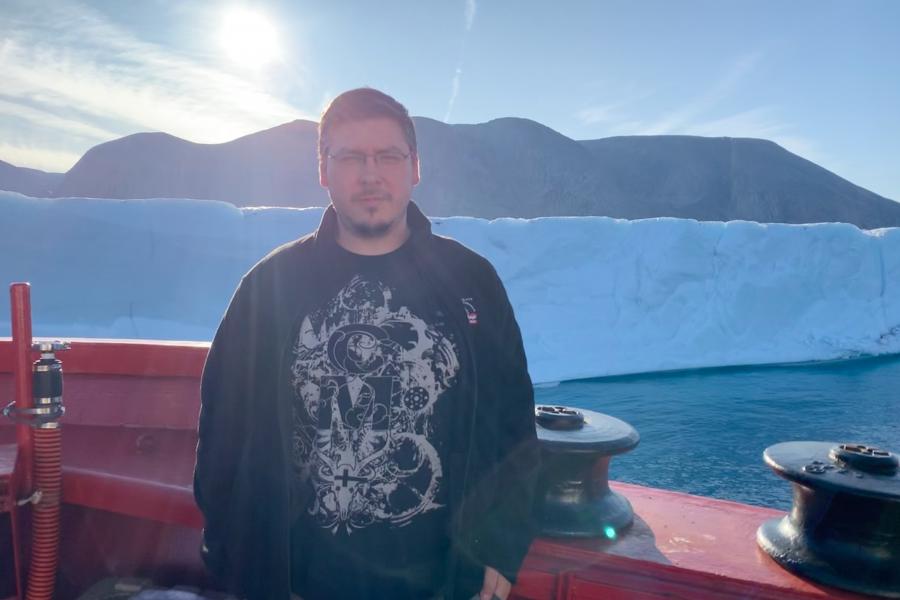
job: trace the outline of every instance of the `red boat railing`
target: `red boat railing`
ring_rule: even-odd
[[[137,576],[151,578],[163,585],[187,584],[210,587],[199,558],[201,515],[193,502],[192,483],[201,372],[208,348],[206,343],[91,340],[71,340],[71,349],[64,356],[66,374],[63,469],[63,528],[57,599],[75,598],[95,581],[108,576]],[[633,485],[612,483],[613,489],[627,498],[635,510],[633,528],[617,539],[539,539],[533,544],[511,598],[539,600],[589,598],[657,600],[664,598],[719,599],[741,597],[760,599],[806,598],[858,598],[862,597],[809,582],[784,571],[757,547],[754,534],[762,521],[784,514],[779,511]],[[29,345],[0,338],[0,398],[11,383],[17,398],[30,398],[30,372],[30,325],[14,323],[16,339],[29,340]],[[0,449],[13,443],[30,445],[23,427],[0,422]],[[30,489],[22,478],[17,493]],[[20,452],[23,468],[29,453]],[[17,565],[17,587],[22,595]],[[0,574],[0,598],[4,585]]]
[[[204,582],[198,551],[201,516],[193,502],[191,484],[199,403],[199,380],[208,345],[201,343],[71,340],[72,349],[65,354],[67,414],[64,418],[63,527],[60,598],[73,598],[94,581],[105,576],[143,575],[167,584]],[[538,539],[533,546],[514,589],[514,598],[639,598],[645,600],[661,598],[862,598],[803,580],[781,569],[755,545],[755,532],[760,523],[784,513],[774,510],[615,482],[612,489],[626,496],[636,510],[634,527],[617,541]],[[0,340],[0,391],[9,382],[13,368],[11,342]],[[13,427],[0,425],[0,443],[14,440]]]

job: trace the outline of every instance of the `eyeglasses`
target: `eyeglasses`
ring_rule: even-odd
[[[355,151],[343,151],[336,154],[327,154],[335,163],[340,169],[349,170],[361,170],[365,167],[368,157],[372,157],[376,168],[385,169],[395,168],[402,164],[410,157],[410,153],[404,153],[397,150],[382,150],[371,154]]]

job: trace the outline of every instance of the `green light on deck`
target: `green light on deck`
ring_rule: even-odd
[[[617,536],[616,531],[612,526],[605,526],[603,530],[606,537],[611,540],[615,540]]]

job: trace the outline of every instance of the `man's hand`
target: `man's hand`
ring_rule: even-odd
[[[485,572],[483,585],[478,597],[479,600],[492,600],[495,598],[502,600],[507,600],[509,594],[511,589],[511,583],[496,570],[490,567],[485,567]]]

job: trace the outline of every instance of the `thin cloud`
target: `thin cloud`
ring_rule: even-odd
[[[646,135],[657,135],[673,133],[681,131],[698,117],[708,113],[723,100],[732,94],[737,86],[754,68],[762,58],[762,52],[756,52],[744,56],[737,60],[733,67],[711,86],[708,90],[685,105],[667,114],[648,125],[638,133]]]
[[[738,137],[764,139],[773,141],[789,151],[819,164],[830,160],[812,140],[796,134],[794,126],[779,118],[777,107],[771,106],[760,106],[717,118],[690,122],[683,122],[678,129],[661,133],[647,134],[651,129],[645,122],[638,120],[624,120],[611,127],[610,132],[615,135],[694,135],[708,137]]]
[[[774,107],[763,106],[743,111],[724,117],[702,122],[692,123],[684,129],[684,133],[690,135],[740,137],[759,138],[773,141],[786,149],[807,159],[821,164],[826,158],[812,141],[794,133],[791,125],[780,120]]]
[[[30,145],[23,145],[0,141],[0,159],[19,167],[26,167],[51,172],[66,172],[81,158],[79,154],[62,150],[58,150]]]
[[[451,92],[446,112],[444,118],[444,122],[449,122],[459,94],[467,37],[473,26],[477,10],[477,5],[475,0],[466,0],[464,9],[465,29],[461,42],[458,62],[451,84]]]
[[[584,108],[573,115],[584,125],[604,125],[608,135],[661,135],[672,134],[714,137],[745,137],[771,140],[792,152],[820,164],[829,160],[811,139],[796,134],[794,126],[780,118],[776,106],[759,106],[712,118],[707,116],[716,112],[716,108],[735,93],[745,77],[753,71],[764,56],[760,51],[742,57],[704,92],[683,106],[655,120],[644,119],[635,114],[634,103],[652,94],[644,92],[612,102]]]
[[[457,67],[451,86],[451,95],[448,104],[447,110],[443,120],[447,123],[449,121],[454,107],[454,105],[459,93],[460,83],[462,72],[461,67]]]
[[[606,83],[597,85],[603,92],[605,97],[609,99],[609,92],[613,91],[615,95],[607,102],[583,108],[575,112],[573,116],[584,126],[607,125],[607,129],[611,130],[621,127],[623,123],[628,122],[633,126],[642,124],[630,115],[637,104],[653,95],[653,91],[638,85],[634,82],[629,82],[624,84],[616,84]]]
[[[712,136],[721,135],[725,132],[734,137],[769,137],[785,131],[786,125],[777,121],[774,117],[774,108],[764,106],[747,110],[723,117],[707,121],[690,124],[687,128],[692,134]]]
[[[63,117],[52,112],[18,102],[13,102],[0,99],[0,114],[27,122],[36,127],[47,129],[57,132],[64,132],[69,136],[76,136],[93,141],[107,141],[117,136],[117,132],[79,120]]]
[[[646,122],[638,119],[632,119],[630,120],[625,120],[617,122],[610,130],[611,135],[636,135],[636,132],[640,131],[646,126]]]
[[[612,122],[618,119],[618,114],[619,104],[606,104],[591,107],[580,110],[575,115],[577,119],[586,125],[591,125]]]
[[[20,119],[33,120],[37,110],[66,116],[75,111],[85,116],[81,134],[98,136],[101,131],[117,135],[147,130],[165,131],[197,142],[221,142],[302,116],[295,108],[270,94],[252,82],[191,58],[175,54],[163,47],[140,40],[93,9],[74,2],[35,7],[19,1],[0,27],[0,70],[3,74],[3,95],[8,100],[3,112]],[[70,118],[60,117],[54,123],[67,132],[80,129]],[[39,99],[40,108],[31,100]]]
[[[756,67],[763,58],[763,52],[754,52],[741,57],[717,80],[706,90],[684,105],[658,118],[649,120],[635,114],[634,104],[652,94],[646,92],[617,99],[617,101],[585,108],[575,113],[575,117],[584,125],[607,125],[607,132],[614,135],[659,135],[674,134],[708,136],[753,137],[772,140],[795,152],[808,156],[817,154],[815,147],[811,142],[793,134],[791,125],[780,120],[775,107],[767,106],[755,107],[721,117],[709,118],[724,101],[733,96],[741,83]]]
[[[477,10],[476,0],[466,0],[465,7],[465,13],[466,31],[470,31],[474,23],[475,18]]]

